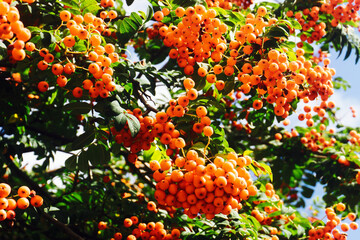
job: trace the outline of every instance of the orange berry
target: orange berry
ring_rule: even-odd
[[[8,200],[6,199],[8,198],[0,198],[0,209],[7,209],[9,204]]]
[[[83,90],[79,87],[75,87],[72,92],[74,97],[76,98],[80,98],[82,96],[83,92]]]
[[[35,207],[39,207],[43,205],[43,198],[41,196],[37,195],[36,195],[32,197],[30,201],[31,205]]]
[[[20,209],[25,209],[29,207],[29,200],[26,198],[22,197],[23,198],[19,198],[17,201],[17,207]]]
[[[204,135],[208,137],[212,136],[214,132],[212,127],[210,126],[205,126],[203,129],[203,131]]]
[[[107,223],[103,221],[100,221],[98,224],[98,228],[99,230],[103,230],[107,228]]]
[[[205,117],[207,114],[207,110],[204,106],[200,106],[196,108],[196,113],[199,118]]]
[[[19,197],[22,197],[27,198],[30,194],[30,189],[26,186],[22,186],[18,189],[18,193]]]
[[[5,183],[1,183],[0,186],[0,198],[3,198],[8,197],[11,191],[11,187],[7,184]]]
[[[124,226],[127,227],[131,227],[133,224],[132,220],[130,218],[126,218],[124,221]]]
[[[48,90],[49,86],[49,84],[45,81],[40,81],[38,84],[38,88],[40,92],[46,92]]]
[[[71,18],[71,13],[68,11],[64,10],[60,12],[60,18],[62,21],[66,21],[65,22],[70,20]]]

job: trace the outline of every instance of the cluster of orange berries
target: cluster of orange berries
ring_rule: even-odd
[[[242,9],[246,9],[255,1],[251,0],[206,0],[208,7],[218,7],[229,10],[233,8],[233,4],[234,4],[240,8]]]
[[[243,83],[239,89],[247,95],[255,85],[259,94],[264,97],[267,92],[266,100],[271,104],[276,103],[274,110],[276,115],[286,118],[291,107],[290,103],[296,98],[308,98],[313,101],[319,94],[324,101],[333,93],[333,86],[331,80],[336,71],[327,67],[330,61],[326,59],[325,67],[317,66],[313,67],[311,61],[305,61],[304,50],[300,48],[296,51],[297,59],[290,62],[286,53],[287,49],[282,49],[283,53],[274,49],[269,51],[266,57],[255,63],[246,62],[245,57],[253,53],[253,43],[261,45],[266,40],[260,36],[266,26],[270,26],[276,23],[277,19],[270,19],[267,23],[263,17],[267,14],[266,8],[260,7],[256,15],[248,14],[246,18],[246,24],[235,33],[235,40],[231,41],[228,46],[222,35],[227,31],[227,27],[216,19],[214,13],[210,10],[203,12],[201,5],[183,10],[175,9],[177,17],[183,17],[177,27],[170,27],[164,26],[159,29],[160,35],[164,37],[164,45],[176,47],[170,50],[169,56],[178,60],[179,66],[184,68],[185,74],[193,75],[195,62],[201,62],[210,57],[217,64],[208,71],[205,67],[199,67],[197,73],[201,77],[205,77],[209,83],[214,83],[218,90],[222,90],[225,85],[224,81],[216,79],[218,75],[223,73],[228,76],[232,76],[235,72],[235,68],[239,71],[237,75],[239,81]],[[253,104],[253,109],[260,109],[263,105],[263,99],[256,99]],[[230,56],[226,60],[226,66],[222,66],[221,61],[226,53],[228,47]],[[237,66],[239,62],[243,63],[241,67]]]
[[[323,51],[320,48],[318,51],[318,56],[313,55],[312,59],[311,59],[314,63],[319,64],[319,63],[325,61],[323,60],[329,57],[328,53]]]
[[[319,132],[314,128],[305,133],[304,137],[301,138],[301,143],[309,149],[315,152],[321,151],[326,148],[332,146],[336,143],[336,139],[332,137],[328,141],[324,135],[326,128],[327,127],[323,124],[320,125],[320,130]],[[330,133],[333,131],[331,130],[332,131],[328,133]]]
[[[6,219],[13,220],[15,217],[15,211],[13,211],[17,208],[21,209],[25,209],[29,207],[31,205],[30,204],[35,207],[39,207],[42,206],[43,202],[43,198],[40,196],[35,194],[35,192],[30,190],[27,186],[21,186],[18,190],[18,194],[19,198],[16,202],[13,198],[6,198],[10,195],[11,191],[11,187],[8,184],[4,183],[0,183],[0,221],[4,221]],[[32,197],[31,198],[29,203],[28,197]]]
[[[228,28],[226,24],[221,23],[219,19],[215,17],[217,12],[213,9],[206,10],[205,6],[197,5],[194,7],[188,7],[186,10],[179,6],[175,11],[176,16],[183,19],[175,26],[163,26],[159,29],[159,33],[163,40],[165,46],[172,47],[169,54],[170,58],[177,59],[178,65],[184,69],[185,74],[190,75],[194,74],[194,66],[196,62],[201,62],[210,57],[217,62],[221,60],[222,56],[226,49],[226,40],[222,38],[222,35],[227,32]],[[207,74],[206,68],[200,68],[197,73],[204,78]],[[161,17],[155,20],[162,21]]]
[[[322,118],[325,116],[326,110],[328,108],[332,109],[333,107],[334,109],[335,105],[332,101],[322,101],[319,106],[314,106],[312,109],[309,105],[305,105],[303,109],[305,113],[301,113],[298,115],[298,119],[301,121],[307,120],[306,123],[308,127],[312,127],[314,124],[314,120],[313,122],[311,111],[315,112],[318,116]],[[309,98],[306,97],[302,99],[304,103],[308,103],[309,102]]]
[[[358,13],[360,9],[360,1],[358,0],[351,0],[347,2],[346,6],[343,5],[343,1],[337,0],[331,0],[322,4],[320,8],[320,11],[327,14],[331,14],[334,17],[331,23],[332,26],[335,27],[339,24],[339,22],[344,24],[344,23],[352,21],[357,22],[360,20]]]
[[[31,33],[29,29],[25,28],[23,23],[20,20],[20,15],[18,9],[14,6],[10,6],[11,1],[2,1],[0,4],[0,39],[9,41],[13,42],[12,38],[13,39],[16,35],[16,40],[11,51],[11,57],[16,61],[21,61],[25,59],[26,55],[24,48],[25,48],[25,44],[31,37]],[[31,3],[34,1],[25,1]]]
[[[232,209],[242,209],[241,201],[246,200],[251,196],[255,196],[258,190],[254,184],[250,174],[245,168],[251,164],[252,160],[249,156],[238,156],[234,153],[228,153],[225,160],[223,157],[217,156],[211,161],[199,156],[195,150],[189,150],[184,157],[179,156],[175,159],[174,164],[171,160],[165,159],[161,161],[154,160],[150,162],[150,168],[154,171],[153,178],[157,182],[154,196],[160,205],[168,206],[172,206],[176,208],[183,208],[185,213],[191,218],[194,218],[200,214],[205,214],[205,218],[212,219],[217,213],[222,213],[228,215]]]
[[[116,142],[130,148],[131,155],[129,155],[129,161],[134,163],[137,158],[136,153],[142,150],[149,150],[153,141],[158,138],[162,144],[170,146],[167,152],[169,156],[172,155],[174,150],[176,149],[175,142],[180,136],[180,132],[176,130],[174,125],[166,112],[158,112],[155,117],[147,116],[143,116],[141,109],[137,108],[132,111],[128,110],[127,112],[135,116],[139,120],[140,124],[140,130],[138,134],[134,137],[132,137],[130,131],[126,125],[122,130],[118,131],[114,128],[112,128],[112,133],[115,137]]]
[[[350,136],[349,142],[354,145],[360,145],[360,133],[359,133],[355,130],[351,130],[349,133],[349,138]]]
[[[147,36],[150,38],[148,39],[153,39],[159,36],[159,29],[163,26],[165,25],[161,22],[154,22],[152,26],[152,27],[147,28],[146,30]],[[163,9],[162,12],[164,12]],[[165,9],[167,8],[162,8]]]
[[[67,10],[60,11],[60,17],[62,21],[62,26],[66,26],[69,34],[64,37],[55,50],[60,52],[64,45],[64,52],[67,57],[67,60],[54,63],[54,56],[45,48],[39,50],[39,55],[45,58],[39,62],[37,66],[40,70],[45,71],[51,64],[51,72],[58,77],[56,81],[59,87],[66,87],[70,75],[74,73],[77,68],[88,71],[90,79],[87,79],[82,82],[82,87],[75,87],[72,91],[74,97],[79,98],[83,95],[83,89],[88,90],[91,98],[97,98],[98,96],[105,98],[109,96],[109,92],[114,91],[116,87],[112,77],[114,71],[110,66],[111,64],[119,61],[120,57],[115,51],[115,46],[110,43],[106,44],[102,43],[101,33],[103,32],[106,26],[104,20],[105,18],[115,19],[117,16],[117,12],[113,10],[100,12],[100,17],[96,17],[91,13],[86,13],[84,16],[80,15],[73,15]],[[78,66],[69,60],[70,55],[74,57],[78,55],[85,55],[91,63],[87,67]],[[83,52],[74,52],[73,50],[76,45],[81,43],[81,40],[85,40],[88,44],[87,49]],[[38,82],[38,87],[41,92],[46,92],[50,85],[45,81]],[[29,51],[33,51],[35,48],[33,45]]]
[[[356,116],[356,111],[355,110],[351,105],[350,109],[352,113],[352,117],[355,118]]]
[[[304,42],[306,41],[311,44],[315,41],[319,41],[322,37],[326,35],[326,24],[323,22],[319,21],[320,8],[316,6],[315,6],[310,9],[307,8],[302,11],[299,11],[295,13],[294,12],[290,10],[286,13],[287,17],[292,18],[294,17],[300,24],[302,27],[301,32],[303,32],[300,37],[301,41]],[[311,34],[311,36],[306,36],[308,35],[304,34],[308,32],[312,33]],[[298,42],[298,47],[300,47],[304,44],[300,42],[299,44]]]
[[[320,7],[314,5],[311,9],[307,8],[300,11],[294,12],[290,10],[286,13],[287,17],[293,17],[301,24],[303,33],[300,38],[302,42],[306,41],[311,44],[315,41],[319,41],[322,37],[326,35],[326,24],[320,20],[319,14],[323,13],[328,14],[333,16],[331,23],[331,27],[336,27],[339,23],[339,22],[344,24],[349,21],[359,22],[360,18],[358,12],[360,8],[360,1],[350,1],[344,6],[342,5],[343,1],[332,0],[322,4]],[[310,32],[312,36],[309,36],[304,32]],[[302,46],[302,43],[298,43],[298,46]]]
[[[348,213],[347,217],[351,222],[350,224],[346,223],[341,223],[341,217],[337,216],[336,212],[340,212],[345,211],[346,207],[343,203],[339,203],[335,205],[337,206],[326,208],[325,210],[327,221],[325,226],[310,229],[308,233],[309,237],[308,240],[324,239],[324,240],[328,239],[343,240],[347,239],[347,235],[344,233],[351,229],[356,230],[358,229],[358,225],[355,221],[356,217],[356,213]],[[335,227],[340,226],[342,232]]]
[[[127,228],[133,227],[132,234],[128,235],[126,239],[128,240],[145,239],[153,239],[166,240],[179,239],[181,233],[180,230],[175,228],[171,230],[167,230],[164,228],[164,224],[161,222],[156,222],[140,223],[138,217],[134,216],[130,217],[132,218],[125,218],[124,221],[124,226]],[[111,240],[120,240],[122,239],[122,235],[120,232],[116,232]]]

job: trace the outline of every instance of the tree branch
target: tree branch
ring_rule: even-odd
[[[50,215],[48,213],[42,212],[41,216],[48,220],[50,222],[57,226],[60,229],[66,234],[71,238],[69,239],[78,240],[84,240],[84,238],[83,238],[70,229],[68,226],[54,218]]]
[[[144,106],[149,110],[154,112],[155,113],[159,112],[160,111],[149,104],[148,103],[148,102],[144,97],[141,93],[140,95],[140,86],[139,82],[135,81],[132,81],[133,85],[133,90],[134,90],[133,92],[135,97],[139,99]]]
[[[10,157],[10,153],[7,153],[3,155],[5,159],[5,161],[7,165],[10,169],[12,173],[13,173],[23,180],[30,188],[35,190],[38,194],[50,200],[51,203],[56,202],[56,199],[52,196],[43,188],[42,188],[35,182],[23,171],[19,169],[11,159]]]

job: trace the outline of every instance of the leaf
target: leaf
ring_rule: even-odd
[[[78,161],[78,166],[79,170],[83,172],[87,172],[89,168],[89,155],[87,151],[82,151],[79,156]]]
[[[154,14],[152,7],[148,6],[147,12],[147,16],[145,22],[147,22],[151,20]]]
[[[3,41],[1,39],[0,44],[0,60],[2,60],[6,55],[7,57],[7,48]]]
[[[126,0],[126,4],[129,6],[133,4],[134,0]]]
[[[125,125],[127,121],[127,119],[124,113],[120,113],[120,114],[115,117],[114,116],[114,121],[115,125],[114,125],[116,130],[119,131],[124,128]]]
[[[288,37],[289,35],[289,33],[284,27],[280,26],[275,26],[271,27],[269,31],[266,33],[266,37]]]
[[[47,46],[45,45],[50,45],[52,43],[56,42],[56,40],[55,36],[48,32],[41,32],[40,35],[41,40],[43,44],[43,45]]]
[[[76,138],[71,144],[71,150],[74,150],[81,149],[88,145],[94,140],[95,136],[95,132],[93,128],[91,128]]]
[[[110,151],[107,151],[105,147],[103,145],[99,144],[91,144],[87,150],[89,160],[93,166],[95,166],[105,164],[109,162],[110,160]]]
[[[91,109],[91,105],[85,102],[74,102],[67,104],[63,107],[63,111],[72,111],[72,113],[77,114],[84,114],[88,113]]]
[[[194,149],[202,152],[204,151],[205,145],[203,142],[198,142],[194,144],[193,144],[190,149]]]
[[[73,0],[61,0],[61,3],[65,5],[66,6],[70,7],[70,9],[76,10],[80,10],[80,5],[78,4],[79,3]]]
[[[144,23],[143,19],[141,17],[138,13],[134,12],[132,12],[130,16],[118,21],[117,26],[119,30],[118,38],[121,44],[124,44],[128,42],[142,27]]]
[[[89,12],[95,14],[101,9],[98,4],[96,0],[87,0],[83,1],[80,1],[80,9],[83,14],[85,14]]]
[[[65,167],[71,171],[72,171],[76,170],[77,162],[77,156],[75,155],[73,155],[69,157],[65,162]]]
[[[302,186],[302,190],[301,194],[306,198],[310,198],[312,195],[314,191],[314,189],[312,189],[306,186]]]
[[[130,114],[126,113],[125,115],[127,119],[128,126],[132,137],[134,137],[136,136],[140,129],[140,123],[138,119],[134,116]]]
[[[124,110],[120,105],[119,101],[115,99],[116,100],[111,101],[109,105],[107,106],[105,106],[105,115],[109,117],[116,116],[120,114],[124,113]]]
[[[174,5],[177,7],[178,6],[184,7],[185,8],[191,6],[197,5],[201,5],[206,6],[206,1],[204,0],[173,0],[172,3]]]

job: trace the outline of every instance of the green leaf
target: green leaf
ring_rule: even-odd
[[[63,107],[63,111],[70,111],[74,114],[84,114],[88,113],[91,109],[91,105],[89,103],[83,102],[74,102],[67,104]]]
[[[120,105],[119,101],[115,99],[116,100],[111,101],[109,105],[105,107],[105,115],[109,117],[116,116],[124,113],[124,110]]]
[[[2,60],[6,55],[7,57],[7,48],[3,41],[1,39],[0,44],[0,60]]]
[[[190,6],[199,5],[197,4],[201,5],[206,6],[206,1],[204,0],[173,0],[172,3],[174,5],[177,7],[178,6],[180,6],[185,8]]]
[[[125,125],[127,121],[126,115],[124,113],[120,113],[120,114],[115,117],[114,116],[114,121],[115,125],[114,125],[117,131],[119,131],[124,128]]]
[[[135,137],[139,131],[140,129],[140,123],[138,119],[133,115],[126,113],[125,115],[127,119],[128,126],[132,137]]]
[[[74,150],[81,149],[88,145],[94,140],[95,136],[95,130],[92,128],[88,130],[75,139],[73,143],[72,141],[71,148],[71,150]]]
[[[89,12],[95,14],[101,9],[98,4],[96,0],[86,0],[84,1],[80,1],[80,10],[81,10],[83,14],[85,14]]]
[[[312,195],[314,191],[314,189],[312,189],[306,186],[302,186],[302,190],[301,194],[306,198],[310,198]]]
[[[69,157],[65,162],[65,167],[71,171],[72,171],[76,170],[77,162],[77,156],[75,155],[73,155]]]
[[[126,4],[129,6],[133,4],[134,0],[126,0]]]
[[[154,14],[152,7],[148,6],[147,13],[147,17],[145,21],[146,22],[150,21],[152,18]]]
[[[80,5],[78,4],[79,3],[73,0],[61,0],[61,3],[65,5],[66,6],[71,7],[68,9],[79,10],[80,10]]]
[[[78,166],[79,170],[83,172],[87,172],[89,168],[89,155],[87,151],[82,151],[79,156],[78,161]]]
[[[124,44],[128,42],[142,27],[144,23],[143,20],[139,14],[135,12],[132,12],[130,16],[121,20],[118,21],[117,24],[119,31],[118,37],[121,44]]]
[[[283,27],[281,26],[275,26],[271,28],[270,29],[266,34],[266,37],[287,37],[289,36],[289,32]]]
[[[91,144],[87,150],[89,160],[93,166],[95,166],[108,163],[110,160],[110,151],[107,151],[105,147],[103,145],[99,144]]]

